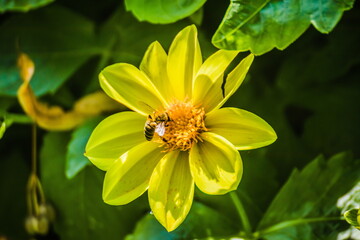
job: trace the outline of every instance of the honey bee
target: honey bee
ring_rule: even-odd
[[[154,133],[156,133],[160,136],[162,136],[166,133],[165,132],[166,123],[171,120],[169,116],[166,112],[160,113],[156,113],[155,111],[155,113],[148,115],[147,121],[146,121],[144,129],[144,133],[146,140],[151,141],[154,135]]]

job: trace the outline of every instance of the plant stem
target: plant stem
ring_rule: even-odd
[[[22,114],[11,113],[5,112],[7,111],[0,110],[0,116],[4,116],[3,117],[5,120],[6,124],[8,127],[12,124],[14,123],[25,124],[30,124],[34,122],[31,118],[26,115]]]
[[[37,167],[37,130],[35,122],[32,126],[32,160],[31,158],[32,162],[31,168],[32,167],[31,171],[36,177]]]
[[[285,228],[303,224],[311,223],[316,222],[333,221],[337,221],[342,220],[342,217],[340,216],[336,217],[325,217],[311,218],[307,218],[297,219],[281,222],[263,230],[261,230],[255,233],[254,235],[258,236],[256,237],[260,237],[262,236]]]
[[[241,201],[239,197],[235,191],[231,191],[233,192],[230,192],[230,196],[235,206],[238,213],[244,229],[245,233],[247,237],[251,238],[252,234],[252,230],[251,227],[247,214]]]

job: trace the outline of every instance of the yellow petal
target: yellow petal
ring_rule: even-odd
[[[165,102],[164,100],[154,85],[145,74],[135,67],[129,64],[123,63],[119,63],[108,66],[99,74],[100,84],[103,89],[110,97],[143,115],[149,115],[149,108],[156,109],[160,108]]]
[[[173,96],[172,89],[169,89],[169,82],[166,70],[167,61],[167,55],[159,42],[155,41],[148,48],[144,56],[140,65],[140,70],[145,73],[148,77],[153,83],[162,95],[167,99],[171,99],[171,96]]]
[[[120,159],[115,162],[105,175],[103,191],[103,198],[106,203],[113,205],[123,205],[132,201],[141,195],[147,190],[152,172],[160,160],[164,155],[159,147],[159,144],[152,142],[145,142],[134,147],[122,155]]]
[[[85,154],[94,165],[103,170],[108,170],[116,159],[117,159],[124,153],[134,146],[145,141],[144,132],[145,117],[135,112],[122,112],[110,116],[105,119],[95,128],[90,137],[86,146],[86,150]]]
[[[250,54],[245,58],[235,67],[233,71],[230,72],[226,79],[226,83],[224,87],[224,90],[225,96],[222,100],[222,101],[217,104],[213,109],[217,109],[221,107],[229,98],[229,97],[233,95],[239,87],[245,78],[246,75],[252,63],[254,58],[254,54]]]
[[[194,193],[194,183],[190,173],[188,158],[188,152],[173,151],[166,154],[156,167],[151,177],[148,195],[149,195],[149,202],[152,210],[155,216],[162,225],[169,231],[176,229],[185,219],[191,207]]]
[[[215,110],[206,116],[205,123],[209,131],[213,132],[222,136],[228,140],[239,150],[246,150],[253,149],[261,147],[266,146],[272,143],[277,139],[277,135],[271,126],[261,118],[254,114],[247,111],[235,108],[223,108],[221,109]]]
[[[195,78],[193,89],[193,93],[192,100],[194,105],[198,105],[200,104],[204,107],[206,112],[210,111],[222,101],[223,95],[221,86],[223,82],[223,78],[224,72],[228,66],[238,53],[238,51],[233,51],[219,50],[212,55],[203,63],[198,72]]]
[[[167,71],[169,78],[169,82],[173,89],[177,100],[183,100],[187,97],[191,98],[192,85],[193,79],[195,75],[200,67],[202,63],[202,59],[201,52],[197,37],[197,31],[196,26],[192,25],[187,27],[178,33],[171,45],[169,51],[167,66]]]
[[[214,133],[207,132],[202,134],[203,142],[199,142],[193,146],[190,152],[190,167],[192,175],[197,186],[200,190],[208,194],[223,194],[236,189],[241,179],[243,170],[242,165],[242,161],[239,153],[231,143],[224,138]]]

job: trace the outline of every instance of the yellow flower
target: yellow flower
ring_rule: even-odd
[[[254,58],[251,54],[241,61],[227,76],[224,92],[221,88],[225,70],[239,52],[218,50],[203,63],[195,26],[189,26],[179,32],[172,43],[168,55],[157,41],[152,43],[147,50],[139,69],[129,64],[123,63],[114,64],[105,68],[99,75],[101,87],[111,97],[134,111],[120,112],[105,119],[94,130],[87,144],[85,154],[95,166],[107,172],[104,179],[103,198],[106,203],[113,205],[121,205],[129,203],[147,191],[151,209],[158,221],[169,231],[176,229],[185,219],[192,205],[195,184],[202,191],[208,194],[224,194],[237,188],[242,176],[242,161],[238,150],[247,150],[262,147],[273,143],[277,137],[272,127],[259,117],[247,111],[235,108],[220,108],[241,84]],[[144,126],[147,135],[145,139]]]

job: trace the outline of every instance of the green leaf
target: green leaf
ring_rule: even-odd
[[[223,212],[218,212],[200,203],[194,202],[191,210],[185,221],[175,230],[171,232],[167,232],[165,228],[157,221],[153,215],[147,215],[139,221],[133,233],[127,236],[125,240],[139,240],[146,239],[150,240],[165,239],[171,240],[172,239],[194,239],[230,235],[236,233],[236,230],[233,222],[232,222],[221,213]]]
[[[351,9],[355,0],[322,0],[318,1],[306,0],[292,0],[288,1],[278,0],[255,0],[251,1],[243,0],[231,0],[230,5],[222,22],[213,37],[212,42],[216,47],[224,49],[245,51],[249,50],[253,53],[259,55],[266,53],[275,47],[282,50],[288,46],[304,33],[311,23],[319,31],[323,33],[330,33],[333,29],[340,19],[344,11]]]
[[[140,0],[125,0],[125,5],[127,10],[132,12],[138,20],[143,21],[147,21],[153,23],[171,23],[189,16],[198,10],[207,0],[191,0],[193,1],[185,0],[172,1],[164,0],[150,0],[146,1]]]
[[[0,109],[0,138],[1,140],[7,130],[13,123],[28,124],[32,123],[32,121],[28,116],[20,114],[16,114],[8,113],[7,112]]]
[[[2,24],[0,28],[0,56],[0,80],[0,95],[6,95],[15,96],[18,88],[21,82],[16,64],[17,51],[22,51],[28,54],[35,64],[35,73],[31,82],[32,87],[37,95],[43,94],[49,92],[53,92],[93,55],[99,52],[95,45],[94,24],[88,20],[64,8],[51,6],[24,14],[15,15]]]
[[[35,8],[41,7],[50,3],[54,1],[55,0],[0,0],[0,13],[7,11],[21,11],[25,12]]]
[[[356,184],[360,179],[358,172],[360,161],[354,161],[350,155],[345,153],[341,153],[334,156],[327,161],[321,156],[314,160],[301,171],[295,170],[275,198],[268,209],[259,225],[260,232],[263,231],[270,235],[275,234],[266,229],[276,224],[287,221],[300,219],[304,219],[308,217],[323,217],[330,216],[334,217],[339,216],[336,205],[337,199],[344,194]],[[276,233],[283,235],[285,230],[285,232],[294,231],[298,233],[309,227],[302,225],[295,229],[289,229],[285,228]],[[270,239],[278,239],[276,238],[267,238]]]
[[[67,179],[65,175],[65,161],[66,147],[70,137],[68,133],[50,133],[45,136],[40,158],[41,160],[41,179],[46,197],[54,206],[57,212],[57,217],[54,224],[55,230],[61,239],[74,240],[83,239],[94,240],[105,239],[109,240],[122,239],[134,227],[136,219],[139,219],[143,212],[147,210],[147,206],[146,199],[141,198],[126,206],[116,207],[105,204],[102,199],[102,184],[104,176],[103,172],[90,165],[71,179]]]
[[[75,130],[72,135],[71,139],[69,143],[66,158],[66,167],[65,171],[67,178],[71,179],[79,173],[85,166],[90,165],[90,161],[84,156],[85,148],[87,142],[92,132],[98,123],[100,122],[101,118],[96,118],[88,121]]]

